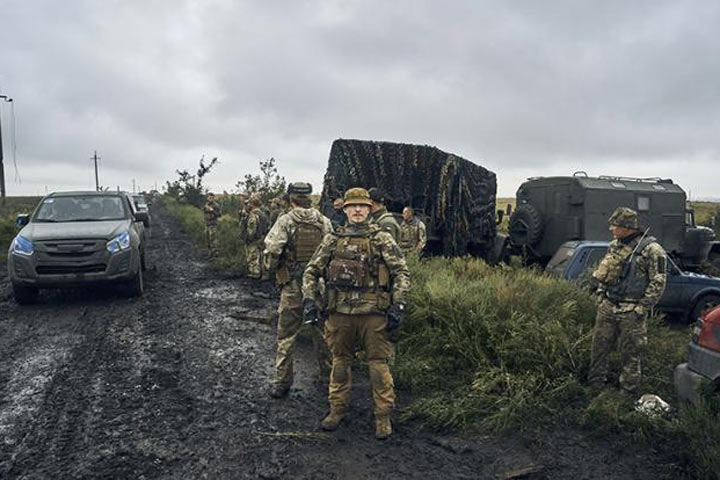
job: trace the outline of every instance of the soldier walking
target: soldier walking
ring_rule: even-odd
[[[312,185],[308,183],[298,182],[289,185],[288,190],[291,211],[280,215],[265,239],[264,259],[266,268],[264,275],[269,278],[270,273],[274,271],[276,284],[282,289],[278,311],[276,367],[276,373],[269,392],[273,398],[282,398],[287,394],[293,382],[293,355],[297,338],[303,324],[302,311],[302,274],[308,262],[326,234],[333,232],[330,220],[311,206]],[[319,379],[328,379],[330,371],[329,353],[318,324],[314,325],[311,334],[319,369]]]
[[[392,213],[388,211],[385,205],[385,195],[383,191],[377,187],[373,187],[368,191],[372,201],[371,212],[371,220],[376,223],[382,230],[386,231],[392,235],[393,239],[397,242],[400,234],[400,228]]]
[[[246,257],[248,277],[257,279],[261,279],[262,267],[262,261],[263,241],[267,228],[268,218],[261,209],[261,200],[259,195],[255,193],[250,196],[248,203],[248,208],[246,226]]]
[[[330,412],[322,421],[322,428],[330,431],[336,429],[347,411],[351,388],[351,365],[357,343],[361,344],[367,358],[374,405],[376,439],[386,439],[393,433],[390,416],[395,404],[393,381],[388,363],[392,351],[388,333],[398,328],[404,315],[405,299],[410,284],[409,273],[403,255],[392,236],[369,219],[372,203],[368,191],[362,188],[351,188],[344,194],[344,208],[348,223],[333,234],[326,235],[307,266],[303,275],[303,316],[307,322],[318,322],[317,286],[319,278],[323,275],[327,286],[327,307],[329,317],[325,324],[325,337],[332,356],[332,368],[329,387]]]
[[[608,357],[617,343],[621,359],[621,371],[619,382],[622,389],[630,393],[636,393],[642,378],[641,361],[642,351],[647,342],[647,318],[651,310],[658,302],[665,288],[667,277],[667,260],[665,251],[654,238],[641,231],[638,224],[638,214],[630,208],[619,206],[609,218],[610,230],[614,239],[610,244],[607,253],[593,273],[593,277],[598,283],[598,305],[593,337],[588,381],[591,386],[600,387],[607,382]]]
[[[212,192],[208,192],[206,199],[206,202],[204,206],[203,211],[205,222],[205,233],[207,249],[211,258],[217,257],[217,229],[218,221],[221,215],[220,207],[215,198],[215,196]]]
[[[412,253],[420,256],[427,242],[426,226],[419,218],[415,217],[414,211],[411,206],[406,206],[402,211],[403,221],[400,226],[400,237],[398,242],[405,255]]]

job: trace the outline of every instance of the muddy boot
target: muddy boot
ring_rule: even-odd
[[[321,425],[322,429],[326,431],[333,431],[337,429],[340,423],[344,417],[344,413],[339,413],[341,412],[331,410],[329,414],[322,420]]]
[[[272,384],[268,392],[269,396],[275,399],[280,399],[286,397],[290,389],[290,386],[288,386],[277,384]]]
[[[379,440],[384,440],[390,437],[393,433],[392,428],[392,424],[389,416],[380,416],[375,418],[375,437]]]

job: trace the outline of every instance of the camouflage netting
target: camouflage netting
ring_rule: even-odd
[[[365,188],[378,187],[386,193],[386,204],[389,210],[400,213],[405,205],[411,205],[428,226],[428,249],[431,254],[460,255],[469,253],[483,256],[494,240],[496,231],[495,214],[496,177],[494,173],[460,157],[442,151],[435,147],[395,143],[338,139],[332,145],[320,203],[322,211],[326,214],[332,213],[332,201],[349,188],[360,186]]]

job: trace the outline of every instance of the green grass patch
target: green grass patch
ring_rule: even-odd
[[[0,203],[0,251],[4,254],[7,250],[12,240],[19,231],[15,224],[15,221],[18,214],[23,213],[31,214],[40,200],[40,197],[6,197],[4,204]]]

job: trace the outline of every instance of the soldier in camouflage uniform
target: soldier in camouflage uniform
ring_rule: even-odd
[[[630,208],[618,207],[609,219],[613,239],[607,253],[593,273],[593,278],[598,284],[598,307],[592,343],[591,361],[588,376],[589,385],[596,387],[604,385],[607,379],[608,357],[617,342],[621,360],[621,371],[619,382],[622,389],[628,392],[635,392],[638,388],[642,377],[641,364],[642,351],[647,342],[647,317],[660,298],[665,288],[667,277],[667,260],[665,251],[654,238],[639,230],[637,213]]]
[[[213,193],[209,192],[207,195],[205,204],[203,210],[205,222],[205,231],[206,243],[210,257],[217,257],[217,229],[218,221],[221,215],[221,211]]]
[[[334,229],[337,230],[340,226],[344,226],[346,223],[346,216],[343,210],[344,201],[342,197],[337,197],[333,202],[333,211],[332,215],[330,219]]]
[[[265,263],[265,275],[269,277],[270,272],[274,272],[276,283],[281,289],[281,293],[278,313],[276,367],[276,374],[269,393],[274,398],[282,398],[288,393],[293,381],[293,354],[297,338],[303,324],[302,311],[302,275],[305,267],[325,235],[332,231],[330,220],[311,206],[312,187],[309,183],[297,182],[289,185],[288,190],[290,197],[291,210],[278,218],[265,239],[264,259]],[[323,339],[319,325],[314,325],[311,334],[319,367],[319,379],[329,378],[330,368],[329,353]]]
[[[329,389],[330,413],[322,420],[322,429],[335,430],[346,413],[350,399],[351,381],[351,363],[358,343],[362,346],[367,358],[374,403],[375,429],[377,439],[387,439],[392,433],[390,416],[395,404],[393,381],[388,363],[392,348],[387,333],[398,328],[404,314],[405,300],[410,284],[409,273],[402,253],[391,235],[369,220],[372,202],[368,192],[361,188],[351,188],[344,194],[344,208],[348,222],[347,226],[339,228],[335,234],[327,234],[306,267],[303,277],[303,317],[310,322],[317,321],[319,314],[317,291],[318,281],[321,276],[325,279],[327,287],[327,309],[329,317],[325,324],[325,337],[332,355],[332,366]]]
[[[249,277],[257,279],[261,279],[262,269],[262,260],[263,242],[265,235],[268,221],[266,215],[261,209],[261,202],[259,194],[252,194],[248,201],[248,209],[246,227],[246,252],[247,272]]]
[[[426,226],[422,221],[415,216],[412,207],[406,206],[402,211],[403,221],[400,227],[400,234],[399,245],[405,254],[413,253],[417,255],[421,254],[427,242]]]
[[[385,195],[379,188],[373,187],[368,191],[372,201],[371,214],[371,220],[376,223],[381,229],[390,233],[396,242],[399,240],[400,232],[400,228],[392,213],[388,211],[385,205]]]
[[[240,194],[239,201],[239,207],[237,213],[238,220],[239,224],[239,237],[243,243],[246,243],[247,233],[247,223],[248,213],[247,202],[244,196]]]

